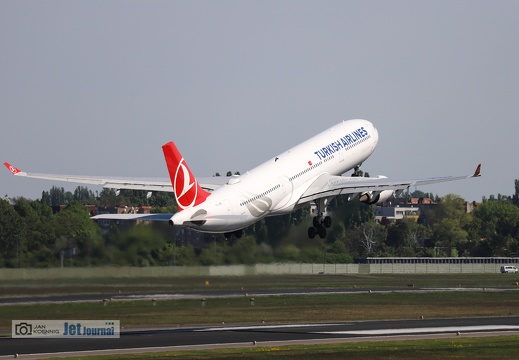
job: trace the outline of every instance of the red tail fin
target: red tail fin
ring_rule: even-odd
[[[21,172],[22,171],[17,168],[13,166],[7,162],[4,162],[4,166],[10,171],[11,171],[11,173],[15,175]]]
[[[204,190],[198,183],[176,146],[172,141],[162,146],[163,151],[177,203],[180,211],[181,210],[192,207],[204,202],[210,193]]]

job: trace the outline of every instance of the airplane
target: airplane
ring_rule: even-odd
[[[332,198],[341,194],[347,194],[349,199],[358,198],[362,203],[373,204],[380,203],[414,186],[480,177],[481,163],[472,175],[435,177],[412,179],[393,179],[382,176],[371,177],[341,176],[352,169],[357,171],[363,162],[371,156],[377,145],[380,136],[375,126],[367,120],[355,119],[342,122],[297,145],[239,176],[202,178],[196,179],[174,142],[169,142],[162,147],[170,179],[123,178],[44,174],[24,172],[5,161],[4,165],[16,176],[98,185],[116,190],[117,194],[122,189],[147,190],[150,197],[153,191],[174,192],[179,212],[172,214],[104,214],[93,216],[92,219],[167,221],[172,226],[184,227],[207,233],[222,233],[227,237],[234,235],[239,238],[246,227],[268,216],[288,214],[308,203],[313,203],[316,209],[312,224],[308,229],[308,238],[326,238],[326,230],[333,222],[326,208]]]

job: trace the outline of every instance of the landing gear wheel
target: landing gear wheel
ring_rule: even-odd
[[[325,228],[330,228],[332,223],[332,220],[330,216],[326,216],[324,219],[323,224]]]
[[[314,238],[318,233],[321,238],[325,238],[327,233],[326,229],[331,227],[332,223],[331,217],[327,215],[327,206],[333,197],[323,197],[315,200],[315,207],[312,211],[313,215],[315,215],[312,219],[313,228],[309,228],[308,233],[309,238]]]
[[[242,228],[241,230],[239,230],[234,233],[236,238],[238,238],[238,239],[242,237],[243,233],[243,232]]]
[[[320,226],[318,229],[319,236],[322,240],[323,239],[326,237],[326,232],[327,234],[326,228],[324,226]]]
[[[352,175],[350,176],[355,177],[360,177],[362,176],[362,172],[360,170],[360,166],[363,164],[358,164],[358,165],[354,167],[354,171]]]

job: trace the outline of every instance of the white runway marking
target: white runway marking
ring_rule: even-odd
[[[272,325],[250,326],[239,326],[221,327],[198,329],[193,330],[196,332],[202,332],[225,331],[229,331],[250,330],[264,330],[269,329],[292,328],[312,327],[325,326],[335,326],[340,325],[344,326],[344,324],[287,324],[281,325]]]
[[[344,331],[316,332],[319,334],[326,334],[331,335],[335,334],[340,335],[376,335],[374,336],[387,335],[416,334],[423,333],[441,333],[458,332],[463,333],[463,332],[486,331],[515,331],[519,330],[519,326],[505,325],[484,325],[482,326],[458,326],[442,327],[420,328],[385,329],[364,330]]]

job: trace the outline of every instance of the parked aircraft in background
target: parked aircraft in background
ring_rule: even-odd
[[[114,219],[168,221],[170,225],[190,228],[202,232],[241,236],[244,228],[268,216],[287,214],[310,202],[315,203],[317,211],[307,235],[313,239],[317,234],[323,239],[332,221],[326,210],[329,200],[340,194],[347,194],[351,200],[356,197],[364,203],[373,204],[382,202],[395,194],[413,186],[465,179],[480,176],[480,164],[473,175],[436,177],[418,179],[393,179],[381,176],[367,178],[342,176],[347,171],[358,168],[374,152],[380,134],[370,121],[357,119],[342,122],[303,142],[239,176],[224,178],[217,177],[196,179],[174,143],[170,142],[162,146],[170,178],[157,180],[133,178],[78,176],[30,173],[22,171],[7,163],[3,163],[14,175],[26,177],[98,185],[108,188],[174,192],[179,210],[176,214],[106,214],[94,216],[93,219]]]

